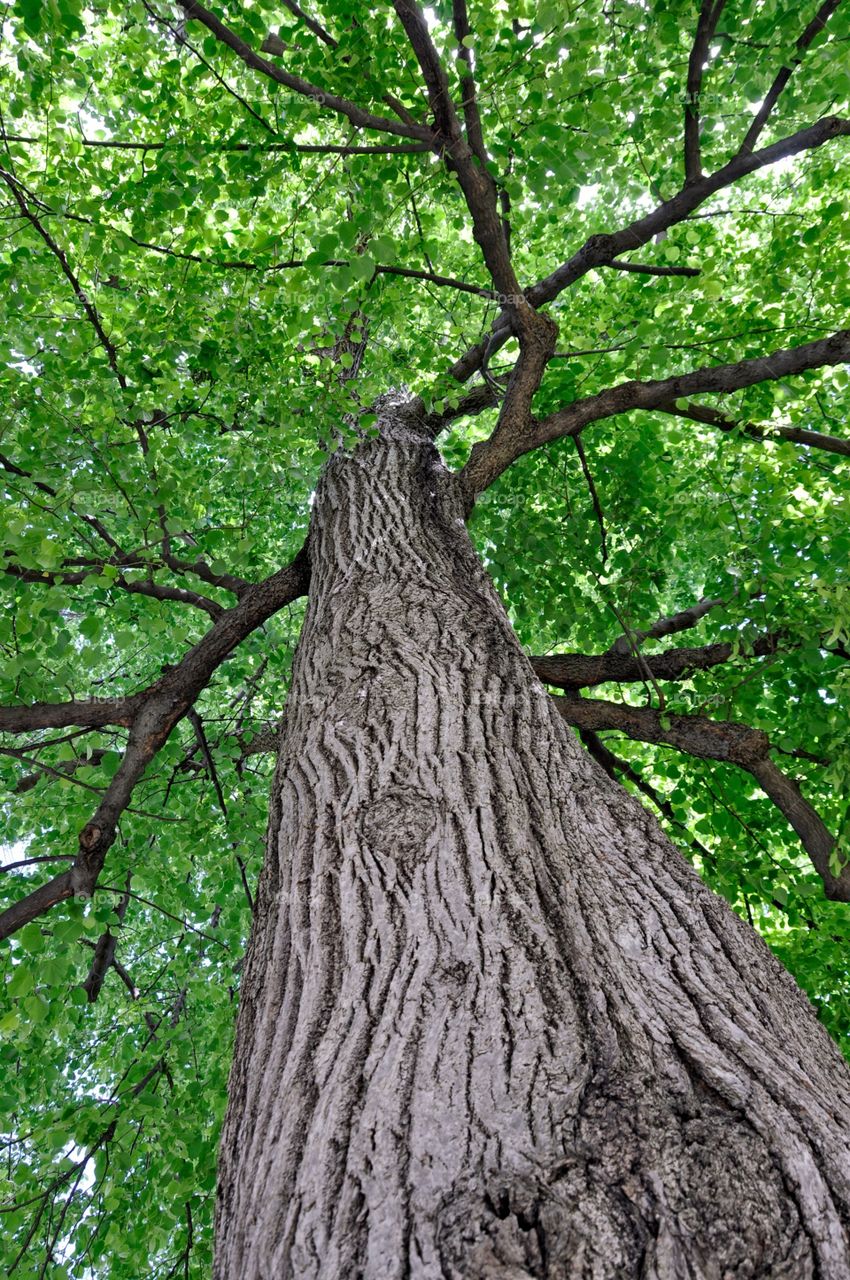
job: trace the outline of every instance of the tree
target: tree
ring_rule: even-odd
[[[850,652],[845,419],[850,398],[846,197],[838,173],[850,133],[846,11],[834,0],[789,11],[772,3],[438,5],[277,5],[17,0],[4,17],[2,467],[5,487],[2,754],[9,845],[4,860],[3,1218],[7,1268],[16,1277],[260,1276],[845,1277],[850,1271],[850,1181],[847,1053],[850,1043],[847,687]],[[215,1264],[211,1264],[214,1161],[233,1059],[221,1147]]]

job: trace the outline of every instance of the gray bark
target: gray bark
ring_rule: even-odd
[[[330,461],[316,495],[311,531],[312,593],[296,660],[272,802],[268,851],[244,976],[220,1167],[215,1276],[220,1280],[432,1280],[507,1280],[847,1279],[850,1274],[850,1074],[805,997],[752,930],[703,885],[650,816],[585,754],[530,669],[466,533],[456,482],[398,405],[385,411],[382,436]]]

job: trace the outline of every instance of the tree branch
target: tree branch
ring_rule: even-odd
[[[222,613],[202,640],[145,692],[134,697],[129,737],[123,758],[94,815],[79,835],[79,850],[71,868],[0,913],[0,940],[6,937],[60,901],[75,895],[87,900],[92,895],[109,848],[114,841],[118,821],[129,804],[134,789],[145,770],[219,666],[242,640],[282,607],[307,592],[309,570],[305,546],[291,565],[249,588],[233,608]],[[24,713],[27,728],[33,728],[33,708],[3,708],[4,712]],[[58,708],[52,707],[47,724],[54,724]],[[0,714],[0,728],[10,727]],[[80,723],[79,717],[61,723]],[[99,704],[81,704],[97,710]],[[68,704],[72,715],[76,704]]]
[[[412,123],[402,122],[374,115],[346,99],[330,93],[299,76],[289,73],[259,55],[209,10],[192,0],[177,0],[187,17],[200,22],[219,40],[236,53],[245,65],[296,93],[311,99],[319,106],[346,118],[356,127],[384,132],[433,145],[433,135],[430,129]]]
[[[658,654],[636,657],[630,652],[625,653],[613,648],[600,655],[577,653],[531,656],[530,661],[537,675],[544,683],[568,690],[576,690],[610,682],[642,682],[649,672],[656,680],[682,680],[701,670],[707,670],[726,663],[736,657],[751,658],[774,655],[780,647],[781,638],[777,633],[759,636],[751,645],[736,652],[736,646],[729,642],[717,643],[699,647],[675,647]]]
[[[75,136],[77,140],[83,147],[144,152],[167,150],[191,149],[193,153],[207,151],[214,152],[265,154],[295,153],[306,154],[333,154],[345,156],[362,155],[411,154],[430,153],[433,149],[430,143],[389,144],[385,145],[351,144],[309,144],[290,142],[256,144],[244,142],[205,143],[201,141],[185,143],[174,141],[124,141],[91,139]],[[0,130],[0,143],[45,146],[44,140],[37,137],[4,133]]]
[[[21,777],[14,787],[14,794],[24,794],[33,789],[45,774],[62,773],[71,774],[82,768],[97,766],[108,752],[102,748],[97,748],[90,751],[88,755],[61,761],[52,767],[40,766],[33,772]]]
[[[453,16],[454,32],[458,45],[458,59],[461,64],[460,77],[463,110],[467,140],[470,146],[482,165],[486,165],[489,159],[486,148],[476,93],[475,80],[473,72],[472,52],[465,42],[472,35],[465,0],[453,0]]]
[[[450,169],[456,175],[472,219],[473,235],[480,249],[496,290],[504,295],[510,312],[526,309],[524,298],[512,265],[498,208],[497,189],[483,159],[477,154],[473,143],[464,139],[444,68],[432,39],[421,7],[412,0],[394,0],[394,8],[404,28],[421,69],[436,124],[436,141]],[[479,134],[481,128],[475,111],[473,130],[477,121]],[[483,150],[484,143],[482,136],[479,143]]]
[[[161,600],[169,600],[187,604],[202,610],[215,620],[224,612],[223,606],[205,596],[195,592],[156,583],[149,579],[128,579],[120,573],[109,584],[131,594],[137,594]],[[77,572],[47,571],[28,569],[4,559],[0,562],[0,571],[25,582],[49,585],[79,585],[96,571],[95,567]]]
[[[109,365],[115,377],[122,389],[126,389],[127,383],[118,365],[117,350],[104,329],[97,309],[90,300],[72,269],[64,252],[44,227],[39,219],[32,211],[24,196],[22,188],[15,176],[4,169],[0,168],[0,177],[9,189],[23,216],[30,223],[58,261],[62,270],[93,329],[101,346],[106,354]]]
[[[844,439],[800,428],[768,425],[764,427],[730,418],[712,407],[704,406],[689,401],[684,404],[662,404],[657,407],[659,411],[696,422],[716,427],[725,432],[739,431],[753,439],[761,441],[773,439],[781,439],[844,456],[850,456],[850,439]]]
[[[704,66],[707,60],[710,43],[726,0],[703,0],[688,64],[684,126],[684,166],[686,183],[697,181],[701,176],[700,115],[699,104]]]
[[[50,728],[64,728],[68,727],[99,728],[110,726],[129,726],[140,708],[145,696],[145,692],[121,698],[103,698],[54,704],[40,703],[18,706],[0,705],[0,732],[18,733]]]
[[[86,992],[89,1003],[94,1003],[100,993],[109,967],[114,964],[117,936],[107,928],[95,944],[92,962],[87,976],[81,985]],[[131,877],[127,876],[127,889],[116,908],[116,914],[121,922],[124,918],[129,901],[129,892]]]
[[[738,154],[742,155],[749,154],[763,130],[781,94],[796,68],[800,65],[804,52],[811,44],[840,4],[841,0],[824,0],[816,14],[796,42],[796,55],[789,66],[782,67],[777,75],[742,142]]]
[[[659,617],[648,629],[631,631],[626,635],[619,635],[612,644],[609,653],[618,655],[633,654],[635,649],[649,639],[658,639],[693,628],[709,612],[718,607],[724,607],[729,603],[721,598],[703,597],[693,605],[671,615]]]
[[[738,155],[720,169],[686,186],[674,197],[615,233],[594,235],[566,262],[524,292],[530,306],[536,309],[552,301],[564,290],[593,269],[608,265],[619,255],[645,245],[657,235],[686,218],[712,195],[753,172],[804,151],[816,149],[836,137],[850,135],[850,120],[827,116],[768,147],[747,156]],[[459,383],[464,383],[476,372],[482,369],[507,340],[511,332],[501,313],[496,319],[490,334],[469,348],[450,368],[449,375]]]
[[[537,308],[552,300],[592,269],[609,263],[614,257],[647,244],[655,236],[681,221],[712,195],[754,172],[801,152],[816,149],[837,137],[850,135],[850,121],[829,115],[762,150],[746,154],[740,153],[718,170],[684,187],[671,199],[663,202],[648,214],[614,233],[592,236],[568,261],[528,290],[526,296],[531,306]]]
[[[639,274],[662,277],[676,276],[687,277],[698,277],[701,273],[699,268],[687,266],[642,264],[626,260],[617,259],[605,264],[608,268]]]
[[[468,461],[460,473],[467,492],[472,498],[485,489],[518,457],[530,450],[565,436],[576,436],[590,423],[637,409],[656,409],[673,401],[701,392],[730,393],[759,383],[798,374],[808,370],[843,363],[850,360],[850,330],[842,330],[824,339],[796,347],[775,351],[767,355],[724,365],[711,366],[661,380],[644,382],[630,381],[611,387],[600,393],[575,402],[537,422],[526,432],[507,439],[494,432],[490,438],[473,446]]]
[[[829,861],[835,842],[814,809],[803,797],[796,783],[780,771],[769,759],[770,743],[765,734],[740,723],[715,721],[700,716],[660,716],[655,709],[574,697],[554,697],[553,701],[567,723],[577,728],[594,732],[607,729],[617,730],[636,740],[672,746],[688,754],[735,764],[748,770],[795,830],[823,883],[826,896],[835,901],[850,902],[850,864],[843,867],[838,877],[830,871]]]

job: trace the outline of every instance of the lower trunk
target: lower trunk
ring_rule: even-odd
[[[649,816],[582,751],[534,676],[468,539],[456,485],[398,405],[385,411],[381,436],[331,460],[316,495],[311,535],[312,590],[294,670],[273,801],[267,857],[245,972],[221,1158],[215,1275],[220,1280],[569,1277],[608,1280],[749,1277],[845,1279],[850,1275],[850,1074],[803,995],[756,935],[701,883]]]

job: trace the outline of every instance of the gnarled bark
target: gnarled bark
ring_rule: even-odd
[[[734,1277],[846,1279],[850,1272],[850,1074],[805,998],[758,937],[703,885],[649,816],[584,753],[537,681],[467,537],[457,484],[399,404],[385,409],[381,435],[330,461],[316,496],[311,534],[312,592],[295,664],[274,791],[267,857],[246,966],[221,1156],[215,1276],[220,1280],[432,1279],[671,1280]]]

